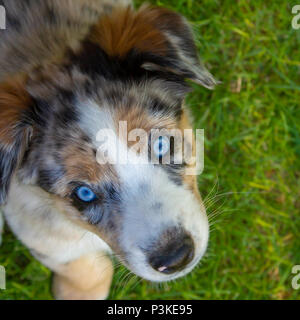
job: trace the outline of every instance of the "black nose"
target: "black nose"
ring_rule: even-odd
[[[183,237],[178,238],[175,240],[170,241],[162,248],[160,248],[150,255],[149,262],[152,267],[157,271],[162,272],[160,273],[170,274],[181,270],[191,262],[194,256],[194,245],[193,241],[190,236],[186,235]]]

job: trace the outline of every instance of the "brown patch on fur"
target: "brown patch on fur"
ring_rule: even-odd
[[[144,5],[141,9],[135,12],[130,8],[116,8],[111,14],[102,17],[92,30],[89,39],[100,46],[108,54],[112,56],[124,57],[131,49],[136,49],[142,52],[150,52],[164,56],[167,50],[167,40],[163,32],[156,27],[157,23],[165,16],[165,13],[170,11],[165,9],[153,8]],[[166,22],[162,21],[160,22],[163,24]]]
[[[5,145],[9,145],[13,143],[15,139],[16,132],[18,124],[21,119],[22,113],[28,109],[31,103],[31,99],[24,87],[23,81],[21,79],[17,79],[11,81],[0,84],[0,142]]]
[[[91,147],[75,145],[71,145],[65,149],[63,154],[65,161],[64,161],[67,172],[67,176],[66,176],[69,181],[84,181],[92,183],[96,183],[99,182],[105,173],[105,170],[108,170],[108,167],[100,166],[97,162],[95,153]]]

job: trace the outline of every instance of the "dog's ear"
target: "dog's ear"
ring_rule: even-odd
[[[30,138],[32,129],[27,117],[27,113],[31,104],[31,98],[24,88],[21,80],[15,80],[4,83],[0,83],[0,205],[4,204],[6,200],[12,178],[22,159]]]
[[[93,42],[99,44],[106,53],[111,56],[116,56],[125,58],[127,54],[133,51],[143,54],[142,68],[152,71],[160,71],[173,73],[181,77],[202,85],[212,90],[217,83],[213,76],[209,73],[199,60],[196,47],[191,29],[185,18],[178,14],[168,9],[144,5],[136,13],[130,8],[121,8],[115,9],[111,15],[101,18],[98,24],[94,25],[89,39]]]
[[[190,80],[207,88],[213,89],[217,83],[213,76],[210,74],[200,61],[191,28],[189,24],[185,18],[179,14],[164,8],[146,7],[141,11],[151,18],[153,25],[163,34],[166,39],[166,48],[165,55],[161,54],[159,59],[157,61],[145,63],[142,67],[152,70],[164,70],[169,71]]]

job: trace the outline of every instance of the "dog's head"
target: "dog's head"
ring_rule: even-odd
[[[184,18],[166,9],[143,7],[137,12],[127,9],[117,9],[111,15],[103,17],[82,42],[79,49],[67,52],[61,64],[44,68],[32,75],[0,85],[0,203],[6,202],[10,182],[15,173],[21,182],[35,185],[48,193],[56,206],[72,220],[99,235],[134,273],[153,281],[165,281],[184,275],[196,265],[206,250],[208,238],[208,223],[204,207],[197,189],[196,176],[184,174],[188,163],[176,163],[175,158],[183,151],[173,142],[170,130],[181,133],[189,127],[183,107],[184,98],[189,88],[184,80],[188,79],[212,89],[216,81],[199,63],[191,32]],[[146,154],[135,146],[135,128],[146,134]],[[116,160],[116,151],[127,154],[127,161]],[[108,143],[103,143],[100,132],[109,132]],[[153,135],[151,129],[167,129],[164,134]],[[120,122],[127,125],[120,130]],[[168,154],[170,161],[163,161]]]

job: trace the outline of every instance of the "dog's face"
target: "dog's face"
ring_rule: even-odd
[[[175,129],[180,133],[189,128],[183,108],[183,101],[188,88],[184,80],[188,78],[200,83],[207,87],[213,87],[215,81],[206,71],[197,66],[196,53],[191,35],[185,21],[175,13],[163,9],[143,8],[137,14],[128,9],[117,10],[111,16],[105,17],[93,29],[78,51],[70,51],[62,64],[51,68],[50,74],[42,70],[40,75],[21,81],[2,84],[0,91],[0,134],[1,148],[0,175],[2,179],[1,192],[1,202],[5,201],[12,175],[18,170],[18,178],[24,183],[36,185],[52,196],[53,204],[72,220],[99,235],[112,249],[127,267],[138,275],[153,281],[165,281],[181,276],[192,270],[205,252],[208,239],[208,224],[205,210],[196,186],[196,177],[185,175],[187,164],[174,161],[181,152],[168,133]],[[146,152],[141,151],[132,135],[136,129],[143,130],[147,137]],[[112,138],[107,144],[100,140],[99,132],[109,132]],[[119,153],[127,153],[126,162],[116,158],[115,149]],[[152,129],[166,129],[165,134],[152,135]],[[127,126],[120,130],[120,123]],[[168,154],[170,161],[163,161]]]

